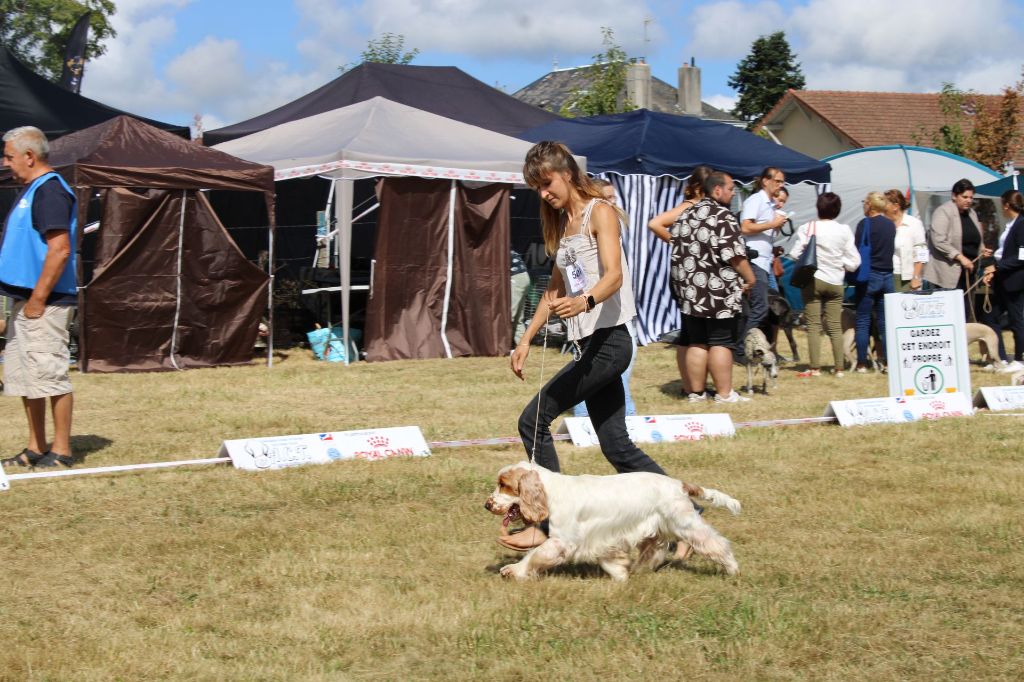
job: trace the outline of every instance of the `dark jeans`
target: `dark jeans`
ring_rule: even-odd
[[[537,464],[555,472],[561,471],[549,426],[561,413],[584,401],[604,455],[618,473],[641,471],[665,474],[660,467],[630,440],[625,423],[625,398],[620,376],[629,364],[633,351],[632,340],[625,326],[621,325],[600,330],[581,341],[582,355],[580,361],[572,361],[559,371],[528,404],[519,419],[519,430],[528,456],[532,453]]]
[[[1013,335],[1014,341],[1014,360],[1024,361],[1024,291],[1007,292],[1000,286],[996,288],[1000,293],[1008,315],[1008,325]]]
[[[747,333],[750,329],[760,326],[768,316],[769,273],[754,264],[750,265],[755,277],[755,282],[748,294],[748,310],[746,322],[741,331],[738,341],[738,346],[742,348]]]
[[[885,345],[885,328],[884,295],[888,293],[894,293],[893,278],[892,272],[884,272],[871,270],[868,282],[855,284],[854,299],[856,307],[855,330],[855,338],[857,353],[857,362],[859,366],[866,366],[868,362],[868,349],[871,325],[871,314],[874,309],[879,331],[879,336],[882,342],[881,355],[886,358]]]

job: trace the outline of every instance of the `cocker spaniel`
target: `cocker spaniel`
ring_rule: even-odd
[[[501,469],[496,489],[489,496],[484,506],[489,512],[502,517],[504,526],[520,518],[529,525],[548,520],[549,530],[547,541],[529,551],[521,561],[502,567],[501,576],[525,580],[566,562],[580,563],[595,562],[616,581],[626,581],[632,568],[657,568],[664,562],[670,542],[687,543],[698,553],[717,563],[730,575],[738,573],[739,567],[728,542],[695,511],[691,497],[717,507],[727,507],[734,515],[741,511],[740,502],[719,491],[690,484],[659,474],[640,472],[603,476],[588,475],[570,476],[552,472],[536,464],[521,462]],[[630,555],[634,548],[639,551],[635,564]]]

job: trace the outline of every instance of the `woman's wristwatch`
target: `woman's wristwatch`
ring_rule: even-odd
[[[585,295],[586,312],[592,311],[596,306],[596,301],[592,295]]]

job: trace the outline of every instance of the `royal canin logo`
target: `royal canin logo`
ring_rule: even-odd
[[[382,436],[371,436],[366,440],[370,446],[374,448],[382,448],[387,446],[389,442],[389,438]]]

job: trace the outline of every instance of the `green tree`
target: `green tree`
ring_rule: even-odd
[[[602,27],[604,51],[593,56],[593,64],[588,67],[585,76],[589,83],[587,87],[574,90],[562,106],[558,114],[565,117],[588,116],[626,112],[636,108],[625,93],[627,71],[630,60],[623,49],[614,42],[613,29],[606,27]]]
[[[748,123],[748,129],[753,127],[782,97],[788,89],[802,89],[805,85],[804,77],[782,30],[767,36],[761,36],[753,42],[750,53],[738,64],[736,72],[729,78],[728,85],[739,93],[739,98],[731,113]]]
[[[75,23],[86,11],[91,10],[89,37],[86,52],[87,61],[105,53],[106,49],[103,42],[117,35],[109,21],[116,11],[114,0],[0,0],[0,41],[21,60],[40,74],[54,81],[59,80],[63,65],[65,48]]]
[[[366,49],[361,54],[361,62],[370,62],[409,65],[420,52],[418,48],[414,48],[410,51],[404,52],[404,35],[388,33],[384,33],[379,37],[368,41]]]
[[[1001,173],[1005,164],[1012,160],[1022,140],[1020,110],[1024,86],[1024,75],[1021,80],[1012,86],[1005,87],[998,99],[980,95],[972,90],[962,91],[952,83],[944,83],[939,96],[939,104],[944,120],[943,124],[931,131],[922,128],[912,137],[917,144],[928,144],[934,148],[971,159]]]

